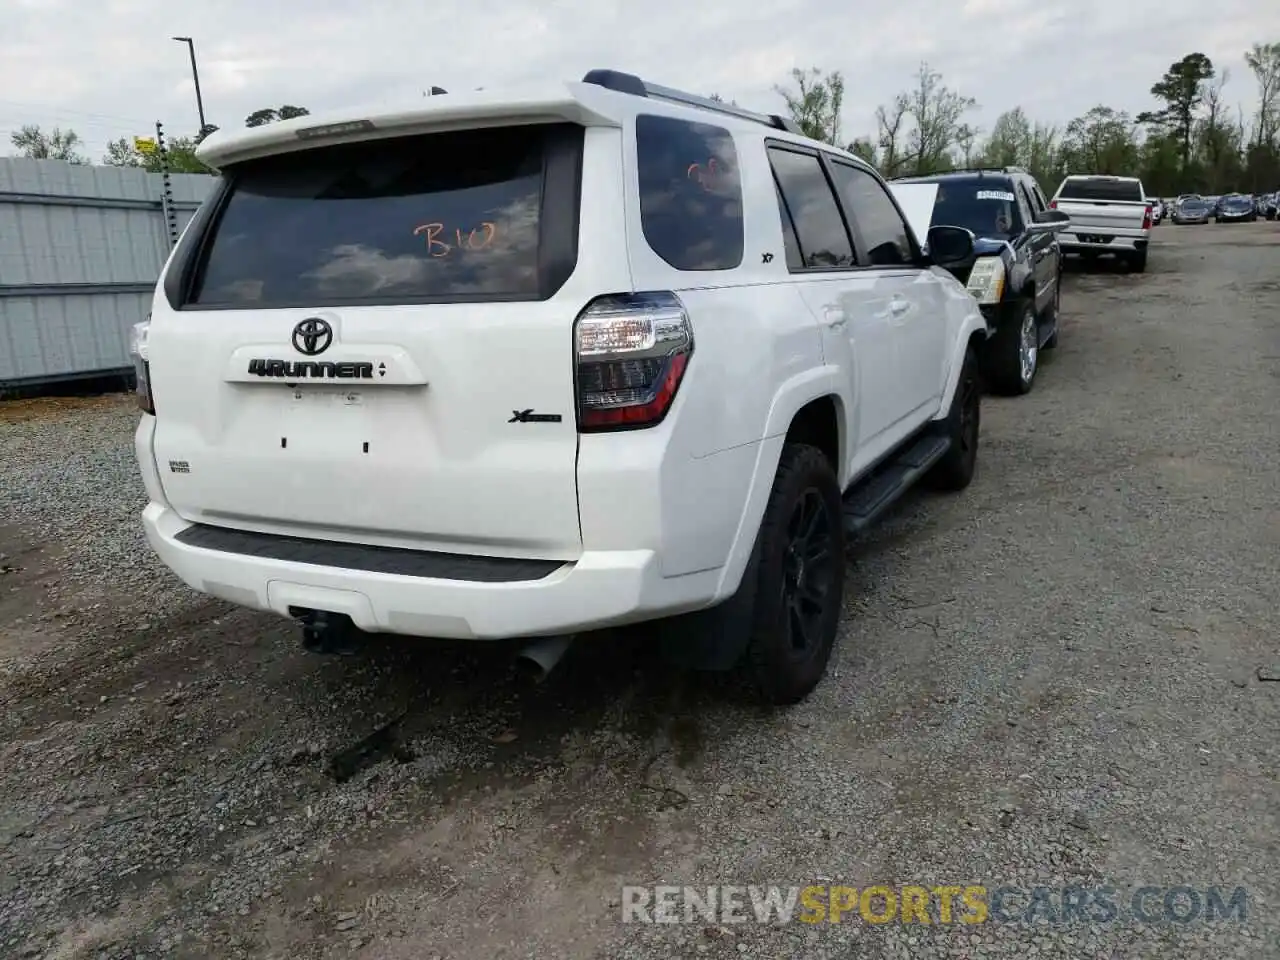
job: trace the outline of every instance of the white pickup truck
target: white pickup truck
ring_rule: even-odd
[[[1138,178],[1103,175],[1070,175],[1063,180],[1048,205],[1070,215],[1070,225],[1058,238],[1063,254],[1079,254],[1089,260],[1108,253],[1126,261],[1133,271],[1142,272],[1146,269],[1149,236],[1153,223],[1153,206]]]

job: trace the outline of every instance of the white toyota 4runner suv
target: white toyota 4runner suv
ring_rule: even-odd
[[[591,71],[582,82],[431,97],[398,112],[300,119],[210,136],[198,155],[223,175],[165,264],[148,321],[134,329],[141,417],[135,447],[148,497],[144,530],[161,560],[197,591],[301,621],[311,646],[337,650],[363,631],[443,638],[526,638],[551,661],[575,632],[663,619],[653,638],[694,667],[743,669],[769,703],[797,702],[822,678],[841,618],[845,543],[920,477],[950,490],[966,487],[975,469],[981,389],[973,350],[988,333],[976,302],[941,265],[973,256],[972,234],[945,226],[918,238],[878,173],[846,152],[806,138],[790,120],[751,113],[610,71]]]

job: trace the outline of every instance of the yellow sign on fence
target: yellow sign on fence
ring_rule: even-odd
[[[155,139],[143,137],[133,137],[133,143],[135,148],[139,153],[146,154],[150,154],[156,152],[157,146]]]

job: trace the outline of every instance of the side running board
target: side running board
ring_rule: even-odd
[[[928,430],[911,441],[889,460],[852,487],[844,496],[844,525],[848,534],[857,535],[869,527],[946,453],[951,445],[950,437]]]

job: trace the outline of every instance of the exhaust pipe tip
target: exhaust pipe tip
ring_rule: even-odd
[[[290,612],[298,621],[302,631],[302,646],[307,652],[324,655],[353,656],[360,651],[363,634],[348,616],[322,611],[291,608]]]
[[[517,673],[536,683],[544,682],[561,660],[573,642],[574,636],[562,636],[542,638],[533,641],[526,645],[516,657],[515,666]]]

